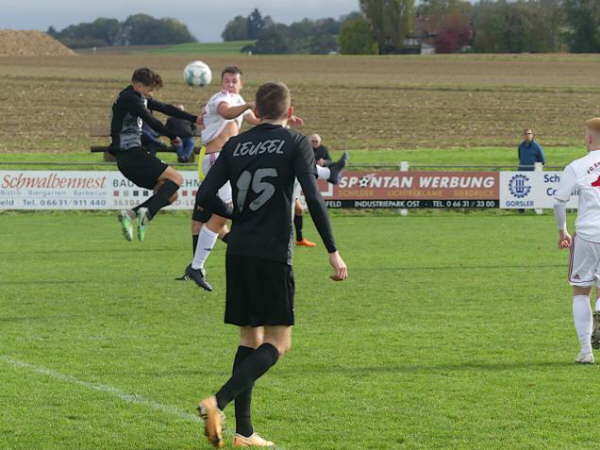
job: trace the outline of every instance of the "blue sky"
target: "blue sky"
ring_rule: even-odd
[[[226,23],[236,15],[247,16],[254,7],[258,8],[263,15],[270,15],[276,22],[289,23],[306,17],[313,19],[328,17],[337,17],[358,9],[358,0],[253,0],[249,1],[239,0],[162,0],[131,1],[119,0],[102,0],[90,2],[79,0],[0,0],[0,28],[46,30],[51,24],[59,30],[69,25],[84,22],[90,22],[99,17],[115,18],[122,21],[131,14],[146,13],[158,18],[171,17],[178,19],[187,24],[188,28],[200,41],[207,42],[221,41],[220,35]]]

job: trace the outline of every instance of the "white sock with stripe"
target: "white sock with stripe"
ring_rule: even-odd
[[[581,295],[575,295],[573,298],[573,314],[574,324],[581,347],[581,351],[585,353],[591,353],[592,351],[591,343],[592,325],[592,311],[590,303],[589,296]]]
[[[328,180],[331,175],[330,169],[326,167],[323,167],[319,165],[316,165],[318,177],[319,179],[323,179]]]
[[[213,248],[215,244],[218,237],[218,233],[214,233],[213,231],[209,230],[205,224],[201,230],[198,236],[198,240],[194,257],[192,263],[192,269],[200,269],[204,268],[204,264]]]

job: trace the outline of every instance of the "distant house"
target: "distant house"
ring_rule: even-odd
[[[429,43],[423,42],[421,45],[421,55],[431,55],[436,53],[435,51],[435,47]]]

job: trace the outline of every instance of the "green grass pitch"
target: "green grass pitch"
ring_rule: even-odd
[[[510,448],[597,448],[596,366],[584,367],[571,363],[578,349],[571,317],[570,290],[566,283],[567,254],[557,251],[553,217],[528,214],[411,213],[408,217],[335,215],[333,222],[339,247],[352,277],[346,283],[331,283],[324,246],[295,251],[297,324],[291,352],[256,384],[253,406],[255,429],[285,449]],[[189,217],[185,214],[161,214],[150,226],[145,243],[123,241],[113,213],[45,213],[0,213],[0,449],[184,449],[209,448],[193,415],[197,400],[214,392],[227,379],[237,342],[236,330],[222,323],[224,300],[224,246],[219,242],[206,267],[216,291],[208,295],[189,282],[175,282],[190,258]],[[318,240],[310,220],[306,219],[306,237]],[[226,410],[232,430],[233,405]]]

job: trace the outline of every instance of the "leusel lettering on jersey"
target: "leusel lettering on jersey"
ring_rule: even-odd
[[[273,139],[259,142],[245,141],[247,142],[238,143],[235,148],[233,154],[234,157],[243,156],[252,156],[266,153],[273,154],[284,154],[282,149],[286,141],[282,139]]]

